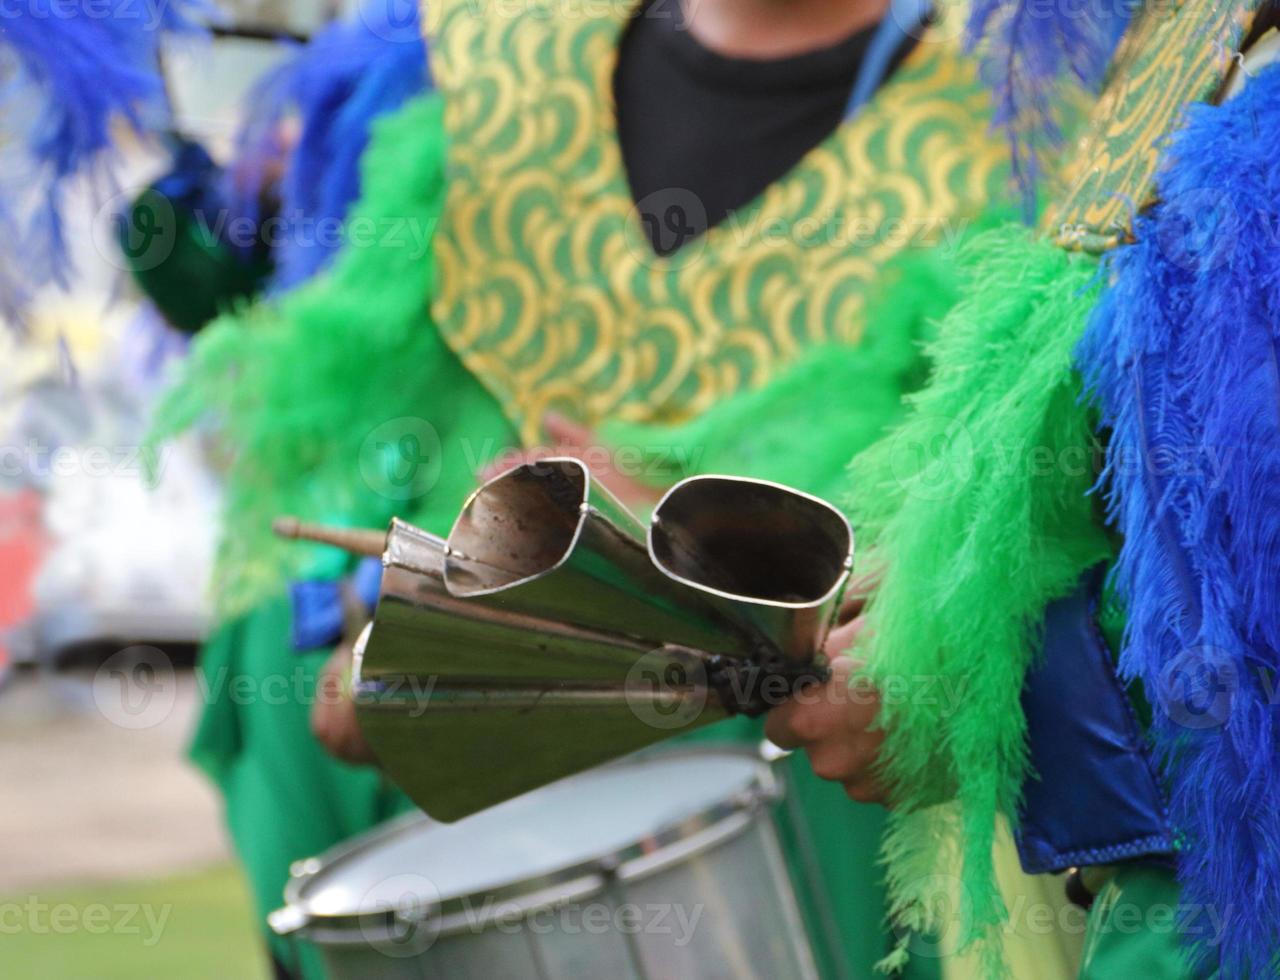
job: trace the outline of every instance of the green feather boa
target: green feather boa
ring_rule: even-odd
[[[944,873],[953,854],[962,858],[958,947],[980,943],[988,973],[1001,972],[1000,944],[992,941],[1006,914],[993,875],[992,850],[998,814],[1013,819],[1028,766],[1020,694],[1045,605],[1070,591],[1083,571],[1108,555],[1109,546],[1087,494],[1094,480],[1091,431],[1072,366],[1072,351],[1097,294],[1097,262],[1067,253],[1015,225],[981,235],[968,245],[961,260],[970,285],[965,297],[943,321],[931,351],[935,371],[928,385],[909,400],[910,413],[902,425],[855,460],[850,473],[861,554],[884,576],[869,604],[864,674],[884,692],[909,693],[884,699],[883,777],[895,803],[884,844],[893,915],[907,938],[883,964],[891,969],[904,963],[913,935],[940,931],[938,900],[955,889]],[[960,695],[949,713],[951,699],[909,696],[911,689],[941,679]]]
[[[430,243],[445,197],[445,141],[439,96],[428,95],[379,120],[362,162],[363,196],[347,223],[348,241],[331,271],[281,297],[219,319],[198,336],[176,382],[161,407],[153,439],[163,439],[208,418],[231,455],[226,475],[224,528],[217,578],[220,612],[233,615],[280,589],[287,577],[316,572],[316,562],[334,555],[273,538],[270,521],[281,513],[357,526],[382,526],[399,513],[439,530],[474,485],[475,469],[515,439],[495,402],[449,350],[426,312],[435,272]]]

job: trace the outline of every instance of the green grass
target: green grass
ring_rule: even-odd
[[[237,868],[227,865],[187,875],[154,881],[44,890],[35,889],[16,895],[0,896],[0,976],[7,980],[130,980],[155,978],[264,980],[269,974],[244,883]]]

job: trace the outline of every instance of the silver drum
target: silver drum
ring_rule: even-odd
[[[551,978],[629,980],[737,980],[817,977],[817,972],[769,810],[782,791],[767,764],[748,754],[720,749],[694,749],[630,759],[557,782],[453,824],[439,824],[420,814],[407,815],[297,866],[285,893],[286,905],[269,918],[274,930],[320,947],[334,980]]]

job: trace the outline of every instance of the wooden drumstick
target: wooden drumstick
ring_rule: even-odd
[[[280,516],[273,521],[272,530],[278,536],[289,539],[308,540],[331,545],[355,554],[372,557],[381,557],[386,549],[387,532],[374,529],[345,528],[304,522],[293,516]]]

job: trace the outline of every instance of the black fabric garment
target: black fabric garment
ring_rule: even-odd
[[[862,60],[877,27],[873,25],[830,47],[782,59],[763,60],[726,57],[703,47],[686,27],[679,0],[649,0],[630,23],[621,43],[614,83],[620,144],[631,190],[655,253],[668,255],[753,200],[835,130],[842,118]],[[892,68],[911,50],[908,42],[898,50]]]

